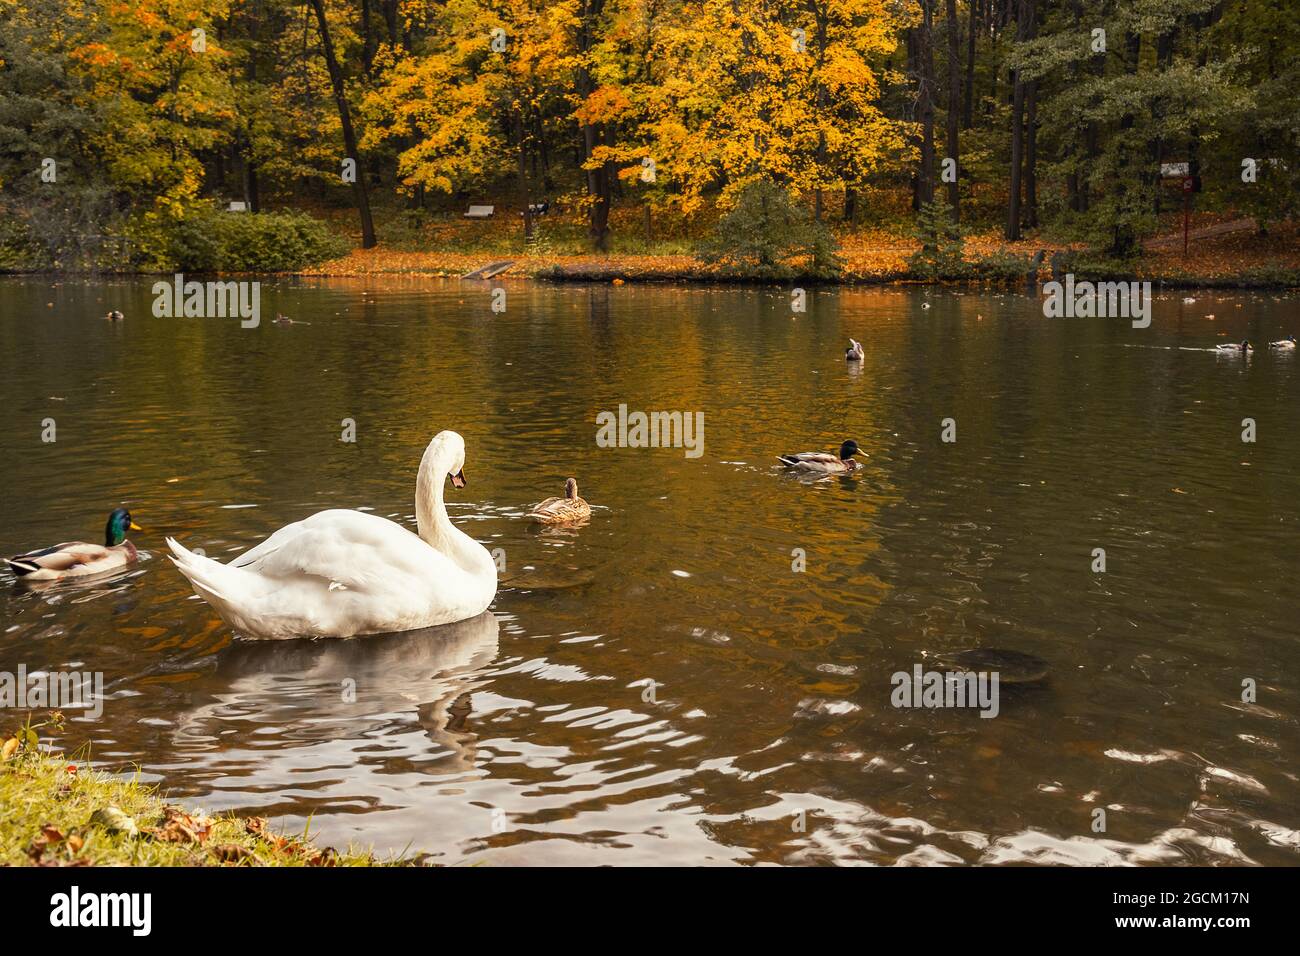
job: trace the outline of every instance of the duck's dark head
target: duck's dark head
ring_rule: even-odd
[[[565,498],[572,501],[578,497],[578,486],[575,478],[569,477],[565,483]]]
[[[110,513],[105,530],[105,542],[107,547],[113,547],[121,544],[126,538],[128,530],[139,531],[144,530],[134,523],[128,510],[124,508],[117,508]]]
[[[855,440],[846,440],[841,446],[839,454],[840,461],[844,461],[849,459],[855,455],[862,452]]]

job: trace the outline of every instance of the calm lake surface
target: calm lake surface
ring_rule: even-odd
[[[137,767],[178,802],[269,817],[328,843],[427,853],[434,862],[506,864],[872,863],[1293,864],[1300,860],[1298,560],[1300,556],[1300,356],[1258,351],[1247,360],[1203,351],[1222,342],[1300,334],[1296,296],[1158,292],[1150,329],[1108,319],[1044,319],[1038,300],[1016,294],[818,289],[793,317],[788,290],[507,284],[507,311],[492,313],[490,284],[420,279],[263,283],[261,327],[244,330],[235,320],[153,318],[151,280],[96,282],[13,279],[0,282],[4,518],[0,540],[6,554],[72,539],[101,540],[107,511],[123,502],[143,527],[141,564],[115,580],[34,591],[0,579],[0,668],[102,670],[109,696],[100,719],[73,718],[57,742],[113,769]],[[507,562],[503,583],[487,616],[447,628],[345,641],[250,642],[234,636],[162,555],[164,534],[227,560],[281,526],[325,508],[364,508],[414,527],[414,478],[424,445],[442,428],[466,436],[468,488],[447,493],[452,520]],[[1002,688],[999,715],[893,707],[891,674],[965,647],[1022,650],[1050,663],[1045,682]],[[596,447],[596,414],[618,408],[704,412],[704,451]],[[776,466],[776,453],[834,449],[850,437],[868,454],[856,478],[801,482]],[[586,528],[539,533],[522,516],[573,474],[596,511]],[[845,367],[847,337],[865,343],[863,368]],[[940,442],[942,419],[955,418],[957,442]],[[57,421],[57,442],[41,442],[43,419]],[[1242,419],[1256,420],[1258,441],[1242,442]],[[1105,548],[1106,573],[1093,573],[1093,548]],[[344,419],[356,420],[356,442],[340,441]],[[277,310],[306,325],[272,326]]]

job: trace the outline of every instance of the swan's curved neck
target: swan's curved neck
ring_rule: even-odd
[[[451,522],[447,513],[444,500],[444,489],[450,466],[438,453],[439,449],[432,446],[425,451],[417,478],[416,499],[416,516],[419,537],[432,547],[450,557],[468,571],[475,572],[482,570],[485,562],[495,571],[495,565],[485,549]]]
[[[416,516],[419,537],[431,546],[441,550],[447,550],[446,545],[449,541],[449,533],[457,530],[451,523],[446,511],[443,494],[443,489],[449,469],[447,464],[440,461],[435,449],[430,446],[422,458],[417,478],[416,499]]]

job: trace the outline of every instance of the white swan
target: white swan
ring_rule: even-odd
[[[464,487],[465,440],[457,433],[443,430],[430,442],[423,456],[416,483],[417,535],[392,521],[369,513],[338,509],[324,511],[287,526],[226,565],[197,554],[168,537],[173,561],[201,597],[235,630],[252,638],[339,637],[408,630],[466,620],[482,613],[495,597],[497,582],[496,564],[487,550],[452,524],[443,505],[443,486],[449,475],[454,487]]]

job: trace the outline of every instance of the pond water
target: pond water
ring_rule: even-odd
[[[812,290],[806,314],[793,314],[788,289],[506,285],[505,312],[493,313],[491,284],[413,278],[263,283],[262,315],[291,315],[295,325],[151,316],[152,281],[3,280],[0,289],[5,554],[76,538],[99,541],[108,510],[123,502],[144,527],[141,564],[113,580],[35,590],[0,581],[0,666],[103,671],[108,696],[99,719],[74,716],[57,742],[115,770],[134,768],[190,806],[263,815],[329,843],[427,853],[434,862],[508,864],[871,863],[1296,863],[1300,852],[1297,601],[1300,364],[1296,353],[1225,357],[1206,350],[1224,341],[1265,341],[1300,331],[1295,296],[1158,292],[1150,329],[1108,319],[1044,319],[1038,300],[1017,294],[885,289]],[[452,519],[507,564],[490,613],[450,628],[350,640],[251,642],[235,637],[162,555],[164,534],[226,560],[285,524],[327,507],[364,508],[413,526],[414,474],[426,442],[443,428],[465,435],[467,489],[447,492]],[[1048,662],[1045,681],[1001,688],[999,713],[894,707],[892,674],[970,647],[1024,651]],[[704,413],[704,449],[597,447],[596,415],[627,408]],[[856,476],[811,482],[783,473],[775,454],[836,448],[850,437],[866,452]],[[596,511],[588,526],[540,533],[523,516],[573,474]],[[866,346],[860,369],[842,359],[849,335]],[[1255,419],[1258,440],[1242,442],[1243,418]],[[954,419],[956,442],[940,441],[943,419]],[[57,441],[42,442],[44,419],[55,419]]]

